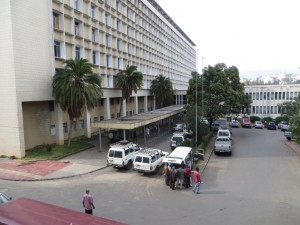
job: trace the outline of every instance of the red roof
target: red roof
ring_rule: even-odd
[[[49,204],[27,198],[18,198],[0,206],[0,225],[129,225],[124,223],[123,223],[87,214],[73,210]]]

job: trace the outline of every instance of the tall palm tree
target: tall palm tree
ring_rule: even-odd
[[[68,146],[70,145],[73,120],[81,117],[84,110],[88,110],[89,111],[95,107],[99,101],[99,99],[102,95],[101,78],[99,75],[93,73],[93,64],[89,63],[87,59],[70,59],[64,61],[64,68],[57,71],[53,78],[52,89],[53,87],[52,94],[55,99],[57,104],[61,107],[63,111],[68,113],[70,122],[68,137]]]
[[[126,99],[126,101],[128,101],[133,91],[137,94],[137,90],[141,88],[143,84],[143,75],[142,73],[137,71],[137,67],[133,65],[129,66],[128,64],[125,70],[118,71],[120,72],[116,74],[116,87],[122,89],[122,96],[123,100]],[[122,100],[121,102],[120,109],[120,116],[122,110],[123,102]]]
[[[173,89],[171,80],[162,75],[158,75],[154,80],[152,80],[150,88],[151,88],[151,93],[157,98],[155,99],[159,99],[161,101],[157,101],[157,104],[158,108],[172,104],[173,96]]]

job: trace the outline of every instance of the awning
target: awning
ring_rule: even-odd
[[[104,120],[98,122],[94,122],[92,123],[92,127],[94,127],[104,129],[120,129],[129,130],[144,126],[153,123],[167,118],[185,111],[184,105],[172,105],[174,106],[170,106],[139,114],[127,117],[123,117],[114,119]]]

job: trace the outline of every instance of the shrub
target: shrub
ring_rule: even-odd
[[[262,119],[260,117],[256,116],[250,116],[251,123],[254,123],[255,121],[259,121]]]

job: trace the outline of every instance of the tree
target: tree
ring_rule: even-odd
[[[151,90],[151,94],[153,94],[156,98],[158,101],[157,102],[157,106],[158,108],[166,106],[172,104],[173,98],[173,94],[174,94],[171,80],[170,79],[163,76],[164,75],[160,75],[157,77],[151,82],[151,87],[150,85]]]
[[[89,63],[86,59],[70,59],[64,61],[64,68],[57,71],[53,78],[52,87],[53,89],[52,94],[56,101],[63,111],[68,113],[70,122],[68,137],[68,147],[70,144],[73,121],[81,117],[84,110],[89,111],[95,107],[99,101],[99,99],[102,95],[101,79],[99,75],[93,73],[93,64]]]
[[[137,67],[133,65],[129,66],[128,64],[125,70],[123,70],[119,71],[116,75],[116,87],[122,89],[122,99],[128,101],[133,91],[137,94],[137,90],[141,88],[143,84],[143,75],[142,73],[137,71]],[[120,115],[121,113],[123,104],[123,100],[121,103],[120,110]]]
[[[197,90],[197,103],[198,107],[202,107],[198,111],[203,117],[207,117],[211,125],[214,120],[227,114],[232,112],[235,113],[239,113],[242,107],[241,100],[244,94],[244,85],[240,83],[239,72],[237,68],[233,66],[228,68],[226,66],[224,63],[218,63],[214,67],[210,66],[204,70],[201,76],[196,72],[192,72],[192,77],[189,82],[189,86],[187,92],[188,106],[196,105],[196,88]]]

